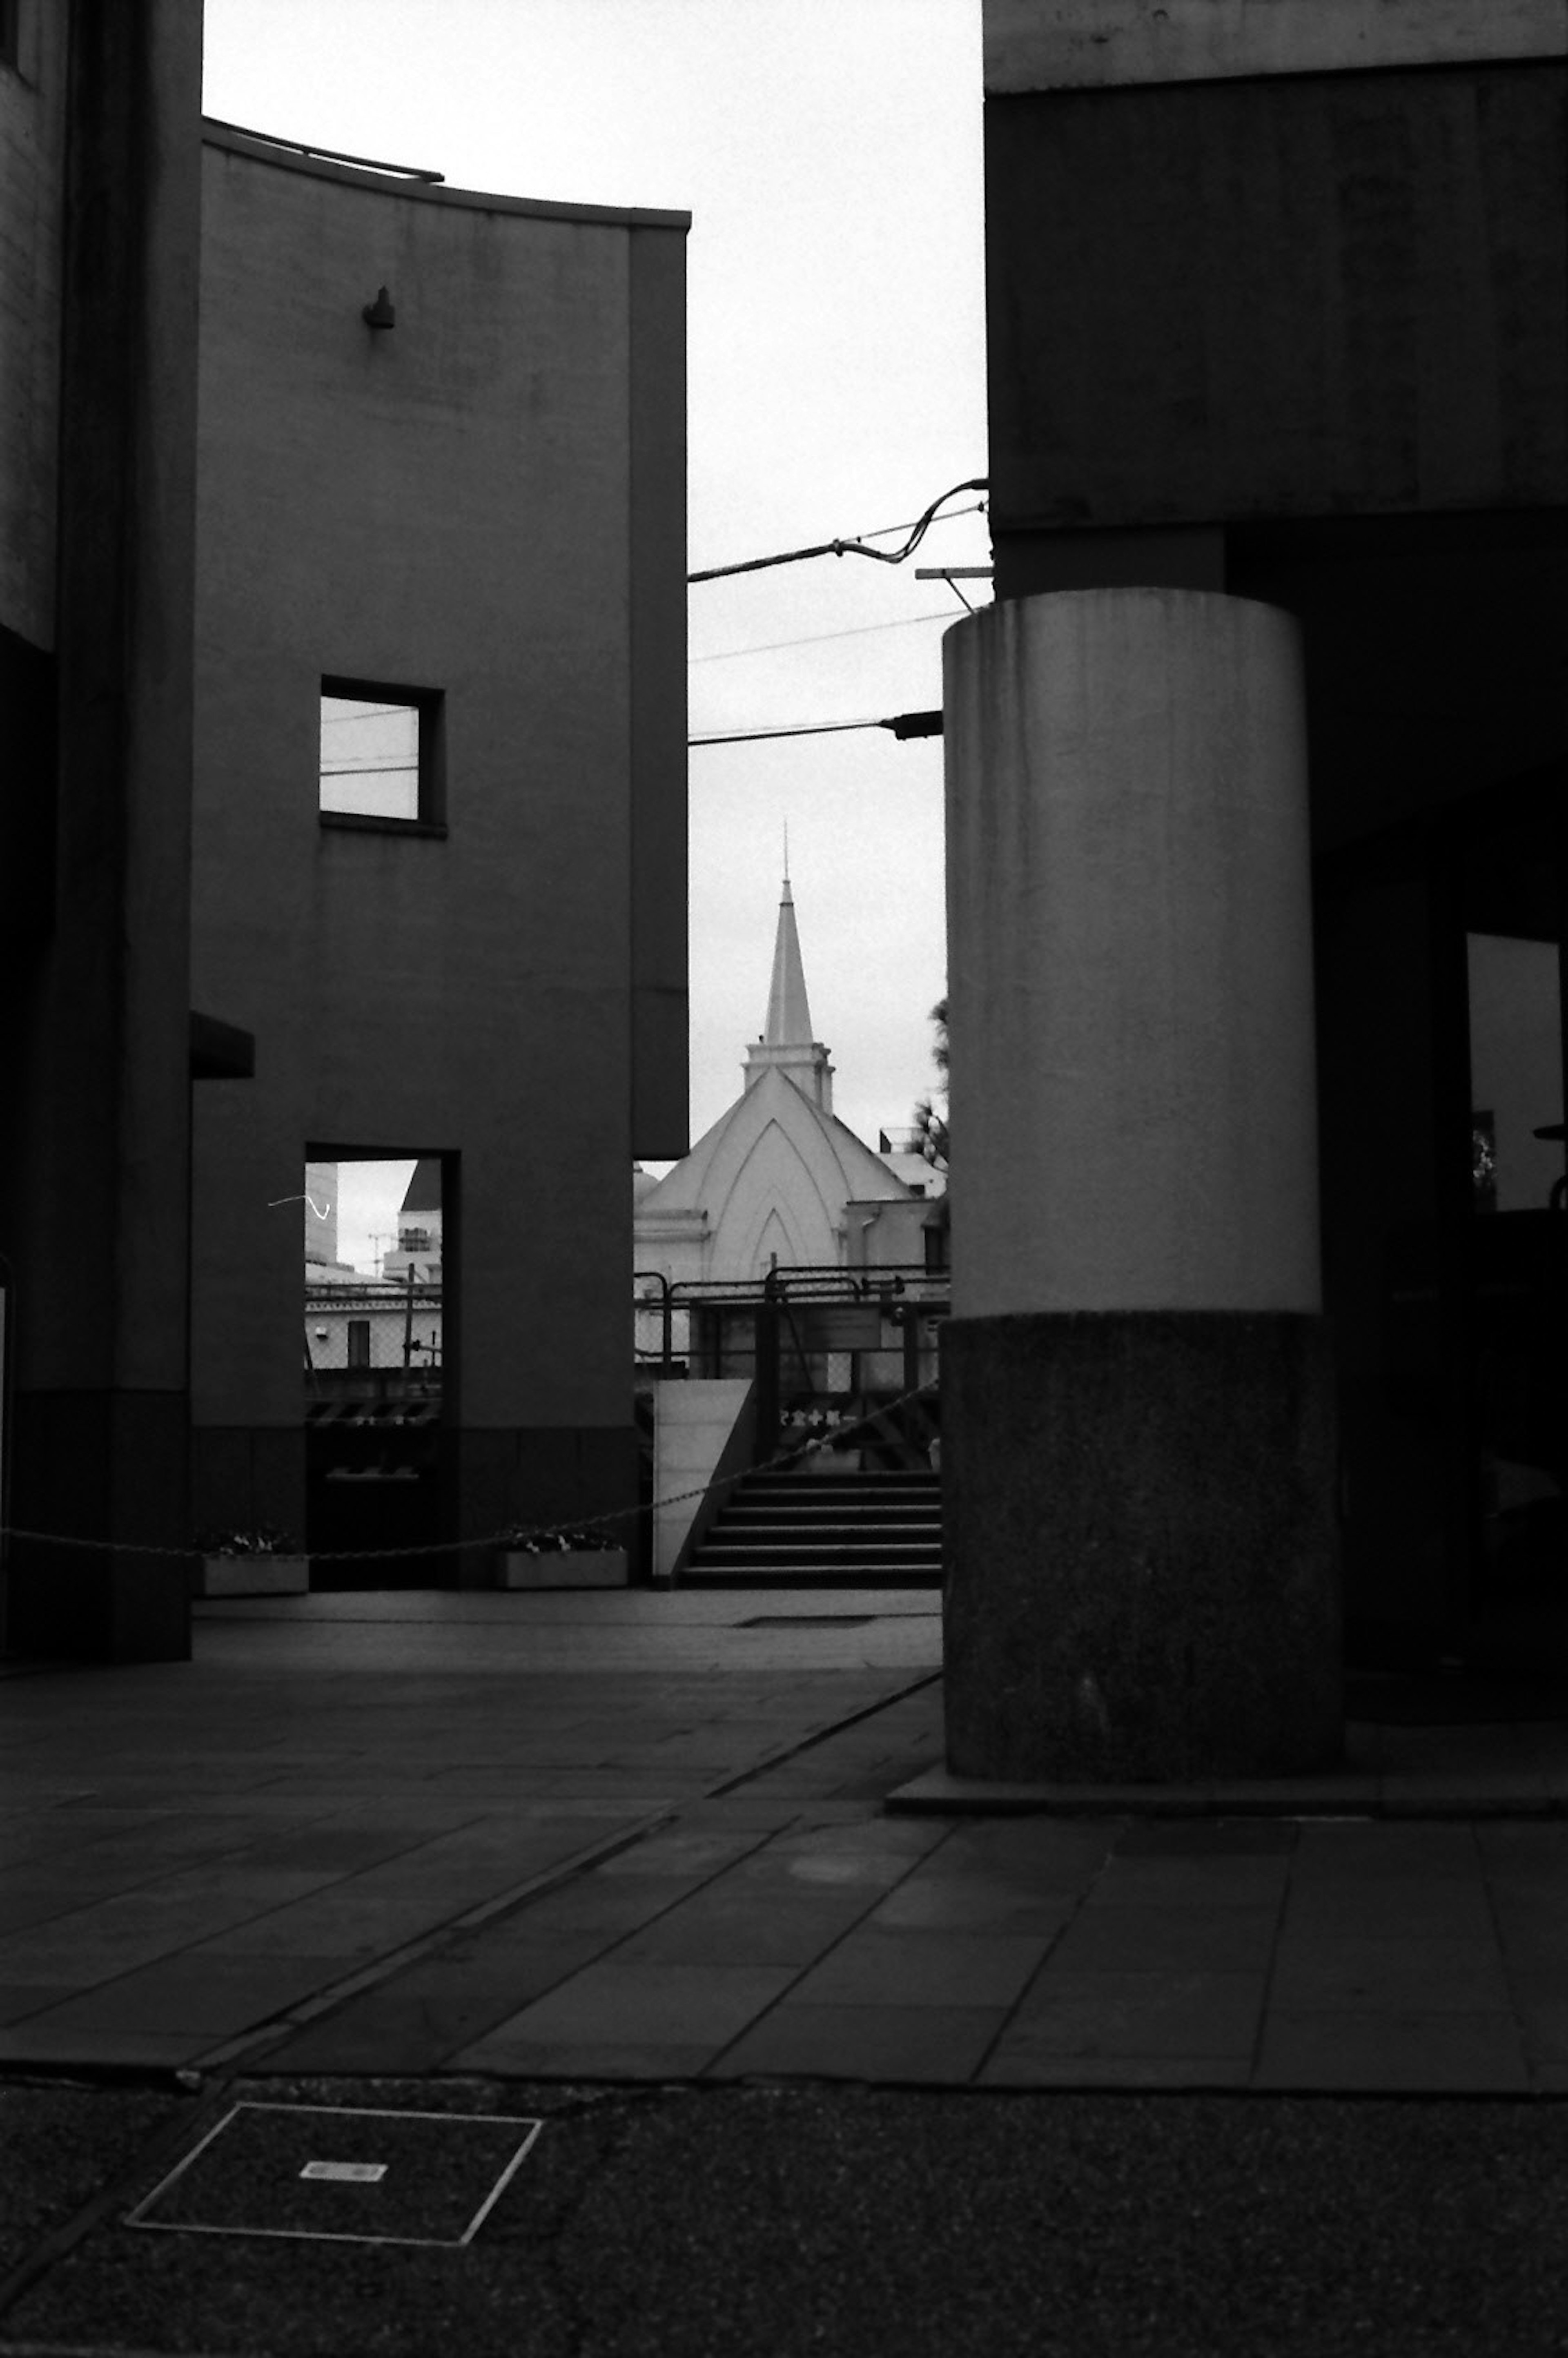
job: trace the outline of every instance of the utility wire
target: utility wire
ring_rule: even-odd
[[[887,564],[899,565],[914,553],[946,501],[968,490],[983,491],[989,489],[989,478],[968,479],[941,494],[911,527],[905,544],[896,550],[884,551],[868,546],[863,540],[836,540],[779,554],[698,571],[687,576],[689,585],[829,555],[857,554]]]
[[[942,734],[942,712],[938,709],[877,719],[774,728],[731,734],[704,736],[687,739],[688,748],[733,744],[818,734],[880,729],[888,730],[901,740]]]
[[[784,642],[770,643],[688,657],[688,665],[703,664],[719,660],[732,660],[768,652],[783,651],[809,644],[910,627],[937,620],[947,622],[952,620],[950,609],[929,610],[922,615],[826,633],[810,634]]]
[[[960,509],[951,510],[932,519],[932,525],[952,522],[970,514],[982,514],[986,512],[987,501],[979,500]],[[875,528],[862,532],[857,537],[861,540],[871,540],[914,529],[913,523],[905,522],[893,526]]]

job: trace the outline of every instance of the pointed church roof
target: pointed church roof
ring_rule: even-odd
[[[810,1046],[814,1039],[790,882],[786,873],[783,882],[767,1013],[763,1042],[769,1046]]]
[[[864,1144],[832,1111],[829,1053],[813,1035],[786,857],[765,1030],[747,1049],[745,1091],[660,1181],[635,1180],[634,1217],[640,1251],[654,1256],[650,1268],[668,1251],[701,1249],[705,1274],[755,1277],[775,1252],[780,1266],[832,1265],[842,1257],[846,1206],[903,1199],[924,1193],[931,1174],[923,1163],[909,1179]]]

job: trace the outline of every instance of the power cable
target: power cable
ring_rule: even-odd
[[[979,500],[963,508],[949,511],[932,519],[932,526],[954,521],[970,514],[984,514],[987,509],[987,501]],[[905,522],[892,526],[875,528],[862,532],[857,537],[861,540],[871,540],[914,529],[913,522]]]
[[[911,527],[905,544],[896,550],[883,551],[868,546],[864,540],[835,540],[775,555],[706,569],[687,575],[688,585],[830,555],[856,554],[887,564],[899,565],[914,553],[946,501],[968,490],[989,490],[989,478],[968,479],[941,494]]]
[[[709,735],[687,739],[688,749],[705,746],[725,745],[827,733],[839,733],[873,729],[886,730],[901,740],[942,734],[943,714],[940,709],[896,715],[889,718],[783,727],[728,734]]]
[[[819,633],[809,634],[784,642],[771,643],[688,657],[688,665],[735,659],[768,652],[783,651],[815,644],[904,628],[938,620],[946,622],[952,619],[950,610],[929,610],[922,615]]]

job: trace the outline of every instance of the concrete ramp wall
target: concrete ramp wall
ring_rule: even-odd
[[[746,1378],[660,1383],[655,1393],[654,1498],[678,1501],[666,1507],[655,1506],[654,1533],[654,1576],[662,1582],[675,1578],[703,1534],[716,1507],[709,1487],[717,1479],[742,1471],[750,1464],[755,1427],[754,1383]]]

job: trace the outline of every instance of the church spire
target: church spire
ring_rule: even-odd
[[[763,1038],[766,1044],[776,1047],[810,1046],[814,1038],[791,888],[786,868],[782,888],[768,1007]]]
[[[831,1068],[827,1049],[814,1037],[787,861],[787,837],[784,869],[764,1033],[747,1051],[747,1087],[751,1087],[764,1068],[781,1067],[806,1096],[826,1111],[831,1111]]]

